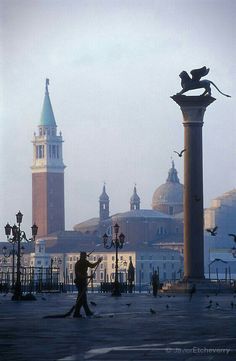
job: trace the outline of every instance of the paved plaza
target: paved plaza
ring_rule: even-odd
[[[119,298],[113,298],[108,294],[90,293],[87,298],[97,304],[90,307],[96,315],[90,318],[75,319],[71,317],[63,318],[45,319],[43,316],[66,313],[75,302],[76,294],[37,294],[37,301],[11,301],[10,294],[4,295],[0,293],[0,361],[44,361],[103,360],[115,361],[142,360],[186,360],[191,361],[204,360],[212,360],[216,361],[236,359],[236,295],[232,294],[205,295],[197,292],[190,302],[188,295],[173,295],[162,294],[155,298],[149,294],[126,294]]]

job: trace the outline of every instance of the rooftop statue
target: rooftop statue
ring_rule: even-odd
[[[229,95],[225,94],[219,90],[219,88],[211,81],[206,79],[204,80],[199,80],[204,76],[206,76],[209,72],[210,69],[205,66],[204,67],[197,69],[192,70],[190,73],[192,75],[192,79],[186,71],[182,71],[179,75],[181,79],[181,83],[182,89],[177,95],[181,95],[186,92],[190,90],[203,88],[206,90],[200,95],[202,96],[207,95],[211,96],[211,84],[223,95],[227,97],[232,97]]]

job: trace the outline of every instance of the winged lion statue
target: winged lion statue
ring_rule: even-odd
[[[197,69],[193,69],[190,73],[192,77],[192,79],[186,71],[182,71],[179,75],[181,79],[181,83],[182,89],[177,95],[181,95],[186,92],[190,90],[203,88],[206,90],[200,95],[202,96],[207,95],[211,96],[211,84],[223,95],[227,97],[232,97],[229,95],[225,94],[222,92],[220,90],[212,81],[206,79],[202,80],[200,79],[205,76],[209,73],[210,69],[205,66],[204,67]]]

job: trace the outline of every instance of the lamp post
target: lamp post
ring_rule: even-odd
[[[18,226],[14,224],[12,227],[8,222],[5,228],[5,233],[7,237],[8,242],[16,244],[17,248],[16,252],[15,253],[17,257],[17,274],[16,281],[14,289],[14,293],[12,299],[13,300],[21,300],[22,298],[21,279],[20,274],[21,276],[20,268],[21,270],[21,259],[22,251],[21,242],[25,241],[27,242],[34,241],[37,234],[38,226],[35,224],[31,227],[32,231],[32,238],[29,239],[28,240],[24,231],[22,231],[20,227],[22,222],[23,214],[19,211],[16,215],[16,219]],[[12,238],[11,236],[10,238],[11,234],[12,232]]]
[[[112,248],[110,247],[115,247],[116,254],[115,265],[115,278],[114,289],[112,293],[112,296],[121,296],[120,288],[118,280],[118,249],[122,249],[124,244],[124,241],[125,237],[123,233],[120,233],[119,237],[118,235],[120,226],[116,223],[114,227],[115,237],[115,239],[112,239],[109,245],[108,242],[108,236],[106,233],[103,235],[104,247],[108,249]]]

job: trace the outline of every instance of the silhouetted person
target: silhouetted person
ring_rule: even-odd
[[[153,290],[153,296],[156,297],[157,295],[157,293],[159,285],[159,274],[158,276],[157,271],[154,271],[153,276],[152,274],[151,282]]]
[[[196,286],[194,283],[189,291],[189,301],[191,301],[193,295],[196,291]]]
[[[135,270],[132,262],[132,258],[130,256],[130,260],[128,270],[128,289],[129,293],[132,293],[133,289],[134,276]]]
[[[87,293],[86,295],[87,289],[88,281],[92,276],[88,276],[87,273],[88,268],[93,268],[97,266],[102,260],[102,258],[99,258],[97,262],[91,263],[86,259],[87,255],[86,252],[81,252],[80,255],[80,259],[76,262],[75,267],[75,277],[76,275],[75,282],[78,290],[78,294],[74,313],[73,317],[82,317],[80,313],[81,307],[83,307],[85,312],[87,316],[89,316],[93,315],[93,313],[89,308],[87,301]]]

